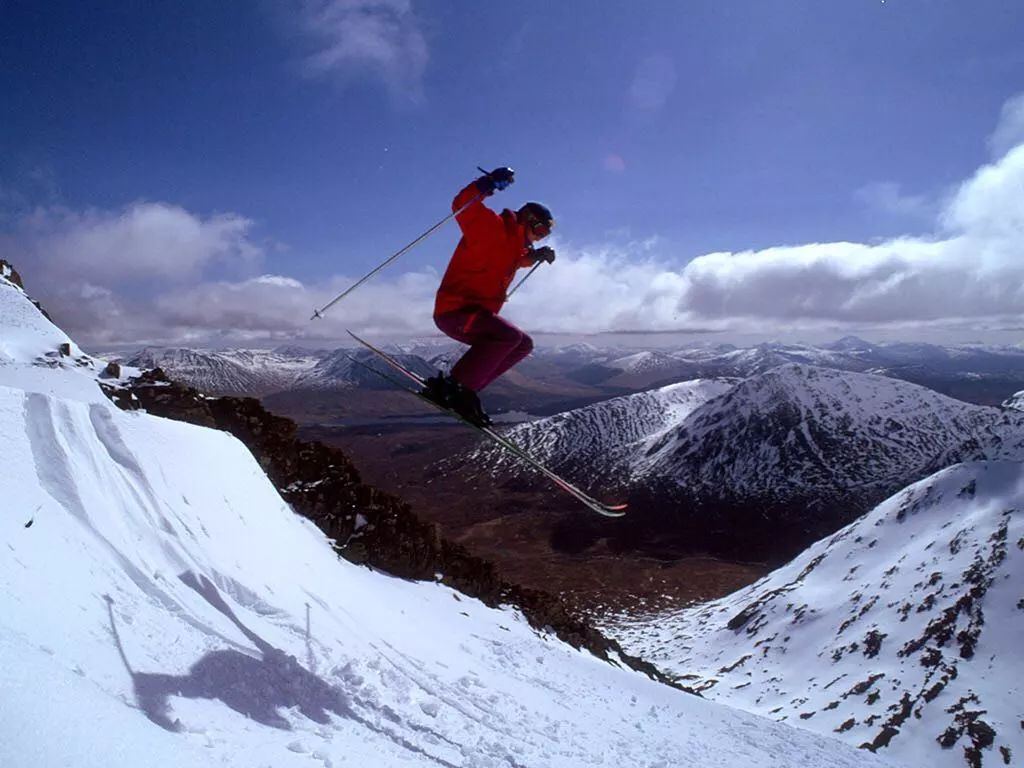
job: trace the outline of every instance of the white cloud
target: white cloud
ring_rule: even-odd
[[[695,327],[774,334],[801,329],[948,327],[988,329],[1024,325],[1024,144],[1020,144],[964,181],[941,208],[929,236],[906,236],[875,243],[833,242],[705,254],[683,265],[666,253],[664,240],[652,239],[623,242],[628,233],[614,236],[615,243],[582,248],[555,236],[556,263],[542,266],[512,299],[502,314],[528,330],[572,333],[623,330],[666,330]],[[43,209],[21,218],[0,236],[0,255],[13,263],[59,323],[83,344],[237,342],[290,338],[343,339],[345,327],[373,334],[416,335],[435,332],[430,315],[441,268],[402,274],[396,266],[373,279],[331,310],[324,319],[311,322],[309,316],[362,275],[337,275],[313,285],[282,274],[260,274],[261,249],[250,238],[251,222],[236,214],[202,217],[171,205],[145,202],[114,212]],[[219,279],[226,265],[236,268],[231,279]]]
[[[969,321],[979,325],[1023,319],[1024,308],[1024,145],[1020,145],[994,164],[983,167],[960,186],[935,223],[936,233],[930,237],[901,237],[874,244],[839,242],[776,247],[753,251],[712,253],[697,258],[680,268],[669,261],[643,256],[639,243],[625,248],[573,251],[561,248],[557,264],[516,297],[518,304],[507,313],[535,327],[564,332],[627,329],[661,330],[697,326],[771,333],[788,329],[844,325],[907,325]]]
[[[1024,143],[1024,93],[1020,93],[1009,99],[1003,105],[999,121],[996,128],[988,140],[990,150],[996,158],[1000,157],[1018,144]]]
[[[35,263],[47,280],[70,282],[87,279],[96,283],[114,285],[155,279],[176,282],[192,281],[213,263],[249,266],[261,259],[262,251],[248,237],[253,222],[233,213],[203,218],[176,206],[159,203],[136,203],[117,211],[90,210],[78,212],[63,208],[40,208],[19,218],[12,233],[7,236],[8,247]]]
[[[422,79],[429,56],[428,46],[410,0],[307,0],[299,16],[299,25],[315,49],[303,62],[304,71],[311,76],[331,76],[346,79],[368,75],[380,79],[393,95],[417,101],[422,98]]]

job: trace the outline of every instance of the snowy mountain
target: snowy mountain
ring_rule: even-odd
[[[616,480],[629,490],[637,508],[650,524],[703,541],[720,531],[729,545],[780,546],[762,553],[765,557],[790,556],[819,536],[832,532],[892,492],[953,463],[973,459],[1024,459],[1024,414],[954,400],[914,384],[881,376],[790,364],[770,369],[736,384],[695,382],[690,407],[666,408],[672,397],[688,390],[671,388],[623,398],[515,427],[508,437],[529,447],[541,461],[591,483]],[[497,472],[519,471],[507,458],[492,449],[482,459]]]
[[[184,382],[212,395],[236,394],[258,396],[293,388],[301,378],[316,366],[324,354],[293,348],[282,348],[275,350],[234,350],[214,351],[183,348],[150,348],[143,349],[124,358],[125,364],[144,369],[162,368],[172,380]]]
[[[1024,349],[976,345],[941,346],[905,343],[872,344],[850,336],[832,344],[820,346],[774,342],[741,349],[730,344],[695,344],[662,350],[601,346],[584,343],[547,346],[539,343],[533,355],[516,368],[512,376],[518,382],[520,399],[529,392],[566,390],[566,397],[597,399],[699,378],[746,378],[782,365],[795,363],[848,371],[870,372],[918,383],[972,403],[997,404],[1024,386]],[[362,387],[380,389],[378,377],[364,377],[365,369],[353,370],[347,357],[352,349],[314,350],[281,346],[274,350],[217,350],[147,348],[123,357],[126,363],[142,368],[160,366],[172,379],[210,393],[259,396],[296,390]],[[466,347],[446,340],[432,338],[385,346],[423,374],[449,369]]]
[[[770,497],[781,501],[834,490],[856,489],[869,493],[899,487],[950,464],[970,458],[1024,458],[1024,419],[993,408],[967,404],[906,382],[885,377],[788,364],[747,379],[687,418],[680,428],[665,434],[634,464],[637,478],[657,478],[697,495],[720,494],[724,487],[733,498]]]
[[[467,766],[695,765],[710,766],[881,766],[888,763],[827,738],[709,702],[574,649],[529,627],[517,610],[489,608],[439,583],[400,580],[338,559],[325,535],[289,509],[248,450],[227,433],[117,408],[105,398],[88,366],[47,361],[53,345],[74,344],[34,308],[20,289],[0,278],[0,426],[5,442],[0,468],[5,552],[0,569],[0,764],[14,768],[153,766]]]
[[[1024,465],[1014,462],[979,462],[953,466],[896,494],[863,517],[757,583],[721,600],[666,615],[609,621],[606,627],[632,653],[639,653],[703,692],[707,697],[871,748],[908,763],[941,767],[1016,765],[1024,754],[1024,667],[1019,642],[1024,633]]]
[[[723,377],[749,377],[778,366],[795,363],[848,371],[871,372],[922,384],[959,398],[986,404],[996,404],[1009,393],[1024,386],[1024,350],[1016,346],[992,346],[969,344],[944,346],[921,343],[887,342],[872,344],[856,337],[845,337],[831,344],[819,345],[773,342],[742,348],[727,344],[695,344],[658,351],[592,349],[588,358],[575,358],[576,371],[569,376],[606,386],[630,389],[646,388],[684,379]]]
[[[736,380],[714,379],[688,381],[641,393],[611,399],[589,406],[517,426],[506,435],[543,462],[555,468],[570,468],[595,480],[615,481],[632,475],[638,457],[645,454],[649,446],[680,425],[699,407],[728,391],[736,384]],[[505,452],[486,446],[472,458],[494,468],[516,469],[519,465]]]
[[[1024,391],[1014,393],[1011,397],[1009,397],[1002,403],[1002,407],[1005,408],[1020,411],[1024,411]]]
[[[391,387],[365,365],[380,369],[380,362],[365,349],[341,348],[331,351],[282,347],[274,350],[240,349],[214,351],[183,348],[145,348],[123,358],[125,364],[144,369],[161,368],[169,378],[213,395],[241,395],[258,397],[286,391],[346,389],[351,388],[379,389]],[[419,355],[396,351],[396,356],[413,370],[428,376],[437,372],[438,362],[429,362]]]
[[[344,388],[393,389],[394,386],[373,371],[382,371],[393,377],[395,373],[373,353],[363,348],[354,349],[341,348],[326,355],[314,366],[297,378],[294,385],[295,389],[325,389]],[[412,371],[425,377],[437,374],[438,369],[419,356],[397,352],[394,357]]]
[[[640,351],[608,361],[605,365],[609,367],[618,369],[624,373],[635,374],[642,374],[657,371],[661,372],[666,370],[670,370],[678,365],[680,361],[678,357],[664,352],[656,351]]]

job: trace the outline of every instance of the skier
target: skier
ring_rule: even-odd
[[[470,346],[446,376],[442,373],[426,380],[423,395],[480,426],[490,426],[491,420],[483,410],[477,393],[527,356],[533,349],[532,338],[498,315],[517,269],[555,260],[555,251],[549,247],[534,248],[534,243],[549,235],[555,223],[549,208],[537,202],[528,202],[516,211],[505,209],[499,215],[484,205],[482,199],[508,187],[514,180],[513,169],[501,167],[483,175],[462,190],[453,200],[453,212],[468,204],[456,217],[463,235],[452,257],[437,293],[434,311],[434,323],[446,335]]]

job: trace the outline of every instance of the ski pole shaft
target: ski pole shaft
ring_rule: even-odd
[[[311,320],[321,318],[323,313],[350,294],[374,275],[427,237],[450,220],[456,217],[469,207],[480,200],[485,195],[481,193],[434,225],[408,244],[392,255],[351,286],[321,308],[314,311]]]
[[[546,263],[542,261],[538,261],[530,270],[506,295],[506,300],[511,297],[514,292],[538,269],[541,264]]]

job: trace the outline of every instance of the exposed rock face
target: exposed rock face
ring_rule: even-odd
[[[492,564],[469,554],[464,548],[445,539],[438,526],[421,522],[404,502],[362,483],[357,470],[343,453],[321,443],[298,440],[294,421],[271,414],[255,398],[211,397],[168,380],[162,370],[155,369],[134,380],[128,389],[137,399],[118,398],[120,408],[140,407],[152,414],[227,431],[245,443],[285,499],[296,512],[310,519],[334,541],[340,554],[353,562],[364,563],[406,579],[438,580],[489,605],[510,604],[519,607],[534,627],[549,630],[576,647],[583,647],[605,659],[619,657],[630,666],[660,680],[667,681],[653,666],[625,655],[618,646],[589,625],[571,617],[560,600],[544,592],[524,589],[500,580]]]

